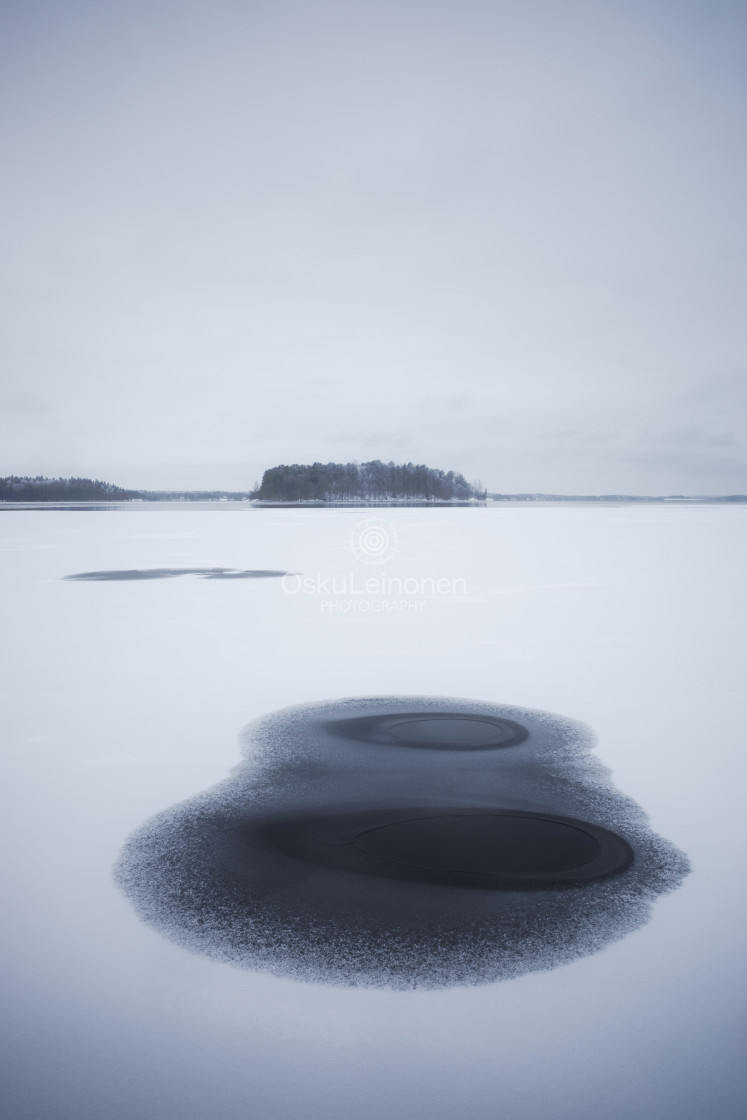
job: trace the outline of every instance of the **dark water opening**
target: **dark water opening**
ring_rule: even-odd
[[[424,748],[454,750],[474,750],[513,746],[523,741],[528,735],[527,728],[509,719],[486,716],[471,716],[460,713],[438,712],[405,713],[329,721],[324,728],[331,733],[344,738],[399,747],[405,745]]]
[[[600,950],[647,921],[656,898],[679,885],[689,867],[682,853],[650,830],[643,810],[613,787],[606,769],[591,755],[592,737],[584,726],[556,715],[466,700],[397,696],[354,699],[287,709],[257,722],[245,734],[246,762],[224,783],[151,819],[128,840],[116,869],[116,878],[142,918],[184,946],[234,964],[314,982],[394,988],[439,987],[492,982],[568,963]]]
[[[468,888],[524,890],[567,887],[609,876],[625,869],[633,860],[633,852],[623,839],[597,826],[564,818],[514,812],[396,810],[292,819],[267,824],[258,831],[259,842],[285,855],[366,875],[424,883],[443,884]]]

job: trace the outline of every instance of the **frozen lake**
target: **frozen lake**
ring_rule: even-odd
[[[257,1120],[511,1119],[515,1120],[740,1118],[744,1115],[745,968],[744,655],[746,506],[594,504],[441,509],[242,509],[4,510],[0,513],[2,584],[2,759],[4,1039],[3,1114],[10,1120],[205,1120]],[[111,875],[128,836],[149,818],[222,782],[238,764],[244,725],[280,709],[346,697],[440,696],[545,711],[589,725],[617,789],[647,811],[652,829],[687,855],[693,870],[680,887],[654,902],[651,921],[592,955],[500,983],[406,991],[328,985],[239,968],[183,948],[141,921]]]

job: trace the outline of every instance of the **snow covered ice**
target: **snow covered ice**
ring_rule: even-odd
[[[396,528],[398,548],[384,570],[412,592],[296,592],[284,577],[253,579],[170,578],[125,580],[65,580],[76,573],[185,569],[281,572],[362,581],[372,575],[349,549],[361,510],[13,510],[0,512],[3,652],[3,847],[5,1052],[4,1111],[10,1117],[161,1119],[326,1117],[380,1120],[396,1115],[487,1120],[502,1112],[520,1120],[657,1117],[742,1117],[745,1090],[741,1046],[745,906],[740,889],[745,858],[743,676],[745,508],[737,506],[554,506],[388,510],[381,515]],[[652,831],[688,855],[693,869],[679,888],[655,900],[649,921],[595,953],[503,983],[403,991],[316,983],[232,965],[174,943],[139,918],[111,874],[128,837],[151,818],[218,785],[241,763],[237,734],[248,724],[291,707],[376,696],[441,697],[559,714],[595,730],[594,753],[617,789],[643,809]],[[420,606],[386,612],[371,605],[390,600]],[[369,603],[369,609],[339,609],[344,601]]]

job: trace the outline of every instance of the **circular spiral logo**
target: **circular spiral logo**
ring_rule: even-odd
[[[350,536],[350,547],[357,559],[364,564],[375,565],[386,563],[396,554],[398,543],[397,534],[392,524],[384,519],[375,517],[368,517],[358,522],[354,527]]]

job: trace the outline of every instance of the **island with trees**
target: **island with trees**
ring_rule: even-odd
[[[103,481],[86,478],[49,478],[42,476],[31,477],[25,476],[9,476],[0,479],[0,502],[13,502],[121,501],[139,497],[139,493]]]
[[[260,486],[250,493],[254,501],[273,503],[468,503],[485,500],[485,492],[479,484],[469,484],[462,475],[451,470],[447,472],[412,463],[398,464],[375,460],[364,463],[314,463],[310,465],[279,465],[265,471]]]
[[[0,477],[0,502],[17,502],[21,503],[38,502],[112,502],[129,501],[160,502],[189,501],[195,502],[218,501],[249,501],[250,491],[207,490],[203,491],[171,490],[131,490],[106,482],[84,478],[56,478],[17,476]]]

